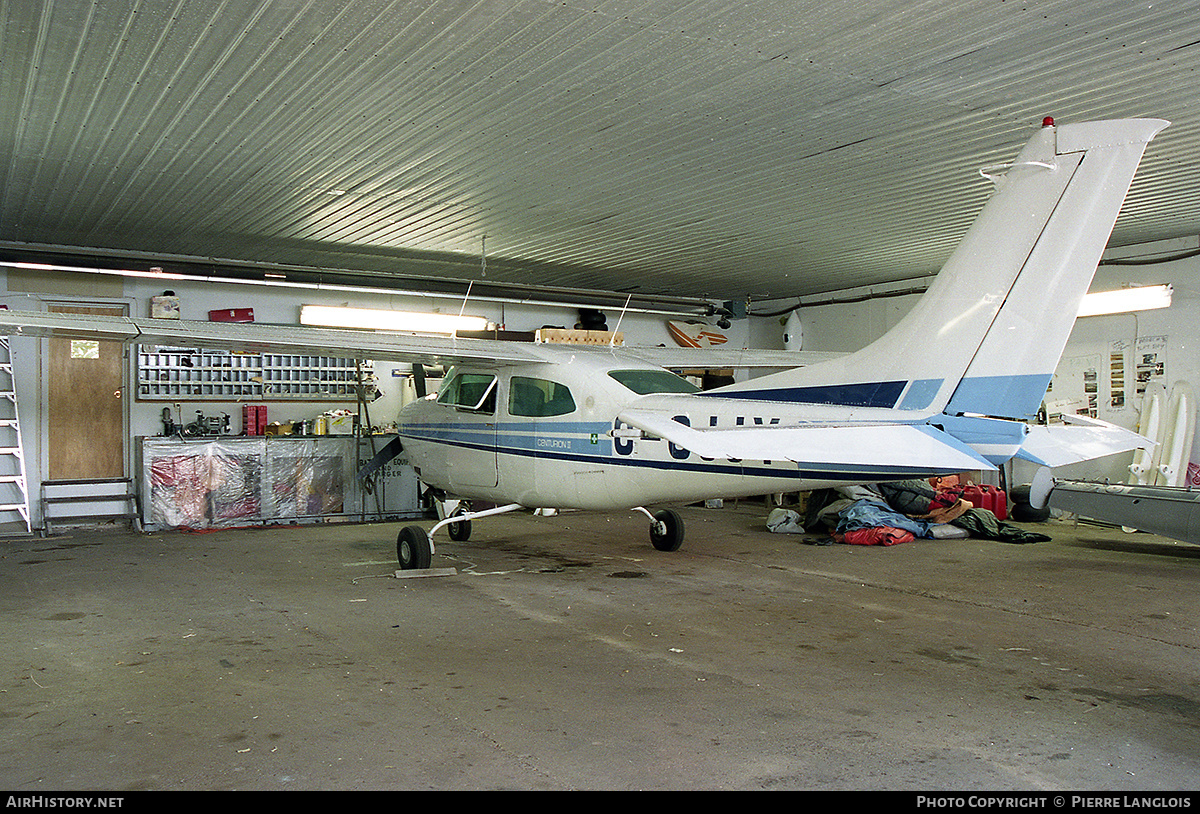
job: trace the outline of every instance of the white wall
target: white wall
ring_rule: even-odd
[[[1105,366],[1111,354],[1121,352],[1125,355],[1127,397],[1123,404],[1113,404],[1110,378],[1103,366],[1099,378],[1098,417],[1129,429],[1137,429],[1140,401],[1135,394],[1134,378],[1135,356],[1139,342],[1163,336],[1166,355],[1164,384],[1168,389],[1177,382],[1186,382],[1195,387],[1200,386],[1200,345],[1194,335],[1194,326],[1200,324],[1200,257],[1145,266],[1101,266],[1092,285],[1092,291],[1116,290],[1127,284],[1172,284],[1174,292],[1172,306],[1166,309],[1077,319],[1059,366],[1060,374],[1075,362],[1088,365],[1099,356]],[[1063,477],[1126,482],[1132,453],[1084,463],[1057,472]],[[1190,461],[1200,462],[1200,449],[1193,445]],[[1013,472],[1028,477],[1032,470],[1027,467]]]

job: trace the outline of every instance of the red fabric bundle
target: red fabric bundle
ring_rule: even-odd
[[[915,537],[910,531],[888,527],[873,527],[848,531],[843,534],[833,535],[841,542],[854,545],[882,545],[886,546],[913,541]]]

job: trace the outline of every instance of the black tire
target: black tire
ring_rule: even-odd
[[[432,546],[427,532],[421,526],[404,526],[397,536],[397,559],[402,570],[425,569],[430,567],[432,556]]]
[[[1009,498],[1014,502],[1018,502],[1029,503],[1031,491],[1031,484],[1013,486],[1009,493]]]
[[[1010,517],[1013,521],[1021,523],[1039,523],[1047,521],[1051,515],[1051,510],[1048,506],[1041,509],[1037,509],[1027,504],[1018,503],[1014,503],[1010,513]]]
[[[650,535],[651,543],[656,550],[667,552],[675,551],[680,548],[684,537],[684,524],[679,514],[675,510],[665,509],[654,514],[654,522],[651,526]]]
[[[1044,522],[1050,518],[1051,510],[1049,506],[1038,508],[1030,506],[1030,499],[1031,488],[1029,484],[1014,486],[1010,493],[1011,505],[1009,514],[1011,519],[1016,522]]]
[[[451,540],[458,542],[465,542],[470,538],[472,527],[470,520],[462,520],[449,524],[447,527],[448,534]]]

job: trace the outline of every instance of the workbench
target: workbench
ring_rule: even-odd
[[[142,437],[139,446],[140,489],[143,527],[149,530],[179,528],[202,529],[251,525],[374,520],[416,517],[421,515],[420,485],[413,468],[394,461],[381,469],[369,494],[357,481],[354,473],[372,456],[372,448],[381,449],[396,436],[380,435],[364,438],[345,436],[284,436]]]

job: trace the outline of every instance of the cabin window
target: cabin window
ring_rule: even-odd
[[[492,374],[472,373],[458,373],[441,390],[437,399],[438,403],[455,406],[461,409],[487,413],[495,413],[495,390],[496,376]]]
[[[634,369],[609,371],[609,376],[632,391],[640,395],[667,393],[694,393],[699,392],[700,388],[683,378],[665,370],[652,370]]]
[[[509,413],[513,416],[538,417],[548,417],[565,415],[575,411],[576,406],[569,388],[556,382],[534,378],[515,376],[511,379],[509,391]]]

